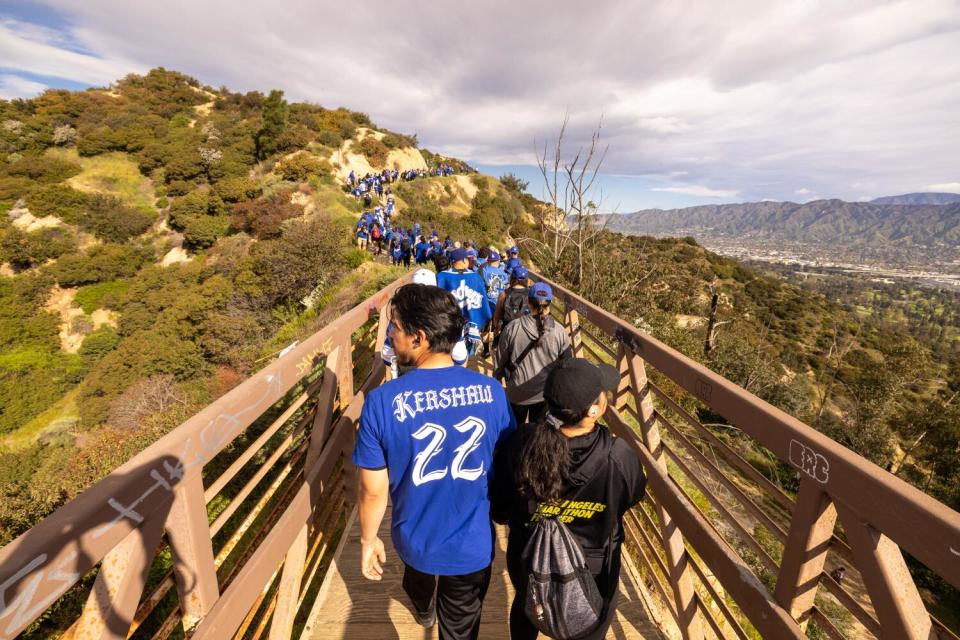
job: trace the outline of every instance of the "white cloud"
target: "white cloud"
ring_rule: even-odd
[[[795,195],[799,195],[803,196],[812,194],[813,192],[809,189],[805,187],[795,190],[794,193]]]
[[[327,2],[236,0],[147,2],[44,0],[63,14],[70,27],[61,32],[5,21],[0,24],[0,60],[7,69],[101,84],[157,65],[180,70],[214,86],[226,85],[236,91],[283,89],[289,98],[363,110],[385,127],[416,134],[427,148],[482,163],[534,164],[534,140],[550,140],[568,111],[570,145],[583,144],[603,113],[603,141],[610,146],[604,174],[681,176],[690,185],[724,184],[730,189],[706,189],[753,200],[790,198],[801,188],[832,197],[854,198],[865,192],[906,193],[960,166],[960,147],[949,133],[960,130],[960,5],[954,0],[895,0],[883,3],[773,2],[762,0],[615,3],[610,5],[482,0],[461,8],[411,4],[383,19],[380,2],[356,0],[347,12],[333,12]]]
[[[14,20],[4,19],[0,21],[0,64],[6,68],[44,76],[58,77],[96,85],[106,85],[128,73],[143,70],[144,66],[130,61],[121,56],[113,55],[108,59],[74,50],[64,34],[51,29]]]
[[[47,86],[41,83],[33,81],[11,74],[4,74],[0,76],[0,99],[27,98],[34,97],[45,90]]]
[[[943,183],[927,185],[924,189],[925,191],[936,192],[943,192],[960,193],[960,182],[950,182],[948,183]]]
[[[698,197],[721,198],[727,199],[736,197],[740,193],[736,190],[727,190],[715,189],[700,185],[680,185],[676,186],[651,188],[652,191],[673,193],[693,196]]]

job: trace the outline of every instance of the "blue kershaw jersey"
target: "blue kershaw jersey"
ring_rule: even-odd
[[[471,271],[460,272],[452,269],[437,273],[437,286],[451,292],[456,299],[466,319],[483,328],[492,316],[486,297],[486,286],[482,278],[478,273]]]
[[[488,483],[494,449],[517,428],[502,386],[490,377],[456,366],[437,369],[416,369],[373,390],[364,402],[353,460],[358,467],[369,469],[387,469],[393,507],[391,532],[398,555],[407,564],[424,573],[439,575],[461,575],[489,567],[495,551],[488,493]]]

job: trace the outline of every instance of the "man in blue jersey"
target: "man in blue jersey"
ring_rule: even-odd
[[[480,341],[480,329],[484,327],[491,318],[492,314],[486,301],[486,291],[484,281],[478,273],[469,270],[469,261],[467,249],[459,247],[450,252],[451,267],[437,274],[437,286],[453,293],[468,323],[468,350],[471,356],[475,353],[476,348]]]
[[[390,496],[393,506],[391,536],[398,555],[404,563],[403,587],[413,604],[418,622],[428,628],[438,621],[440,639],[476,639],[494,551],[494,536],[489,514],[488,476],[495,447],[507,439],[517,427],[502,387],[491,378],[453,364],[449,352],[462,333],[463,319],[452,295],[435,287],[411,283],[398,289],[391,303],[393,344],[400,365],[416,365],[416,369],[373,390],[363,404],[353,461],[360,469],[359,515],[361,530],[361,571],[367,579],[381,580],[386,559],[383,542],[377,536]]]
[[[501,294],[509,282],[509,275],[501,268],[500,255],[496,250],[490,250],[485,263],[478,271],[484,281],[486,298],[490,313],[492,318]],[[489,335],[490,325],[483,327],[483,357],[490,356]]]

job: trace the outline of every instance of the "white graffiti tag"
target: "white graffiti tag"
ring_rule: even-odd
[[[825,457],[799,441],[791,440],[789,451],[789,458],[791,463],[812,478],[821,483],[827,483],[829,480],[829,462]]]

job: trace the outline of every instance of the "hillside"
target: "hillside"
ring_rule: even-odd
[[[943,205],[956,203],[960,202],[960,194],[950,193],[923,192],[877,198],[869,201],[874,204],[896,204],[919,205]]]
[[[155,69],[143,76],[130,75],[108,88],[76,92],[51,90],[32,100],[0,101],[0,545],[6,542],[270,360],[283,347],[310,334],[400,274],[353,247],[353,227],[364,207],[346,188],[347,175],[389,170],[432,169],[444,162],[463,168],[464,163],[418,148],[416,138],[380,129],[363,113],[284,101],[281,92],[239,94],[211,88],[177,72]],[[490,210],[506,197],[497,180],[456,175],[395,184],[399,220],[433,219],[484,242],[505,226]]]
[[[604,216],[610,230],[635,235],[676,236],[691,236],[704,241],[721,240],[792,247],[802,246],[836,248],[838,238],[843,238],[843,246],[852,249],[862,248],[880,254],[901,251],[912,256],[924,256],[930,259],[951,259],[960,247],[960,203],[941,205],[928,204],[924,205],[862,203],[852,203],[839,200],[819,200],[801,204],[786,202],[765,202],[701,206],[668,210],[645,210],[627,214]]]

